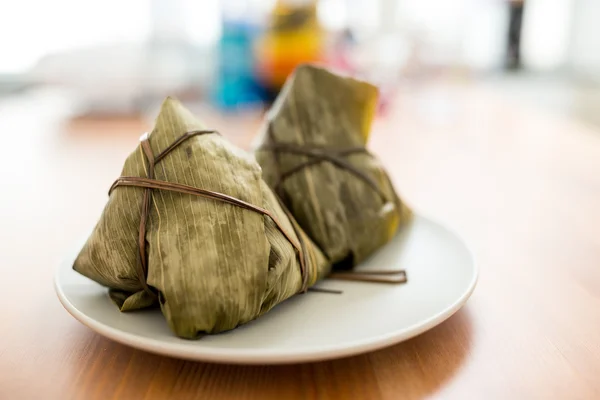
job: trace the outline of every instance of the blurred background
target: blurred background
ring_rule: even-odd
[[[68,106],[70,117],[98,119],[142,115],[155,109],[165,95],[174,95],[188,104],[198,104],[226,114],[265,109],[294,67],[301,62],[315,62],[368,79],[381,87],[381,113],[392,98],[413,86],[432,81],[475,82],[493,87],[518,102],[528,102],[555,112],[564,112],[600,126],[600,25],[600,3],[596,0],[371,0],[113,0],[95,1],[55,0],[48,2],[23,0],[0,2],[0,98],[51,89]]]
[[[67,398],[71,385],[88,391],[97,383],[117,393],[129,393],[117,380],[119,360],[132,360],[122,375],[131,380],[149,359],[103,341],[71,320],[58,304],[51,285],[56,267],[88,235],[106,204],[108,188],[121,173],[124,159],[138,148],[140,134],[150,129],[164,96],[175,95],[212,129],[216,129],[238,146],[248,149],[267,108],[296,64],[313,61],[369,80],[381,88],[380,104],[368,145],[385,166],[400,196],[416,211],[450,226],[466,239],[482,268],[478,287],[462,316],[411,346],[418,350],[398,359],[382,352],[375,356],[380,364],[388,358],[401,367],[385,374],[398,388],[414,375],[401,373],[403,368],[430,366],[423,381],[408,382],[411,395],[465,398],[475,390],[501,388],[532,397],[592,398],[598,363],[598,300],[600,296],[600,173],[600,0],[0,0],[0,172],[0,292],[4,296],[0,334],[0,372],[0,398]],[[211,385],[229,385],[236,377],[213,382],[214,370],[191,366]],[[182,366],[160,361],[158,373],[178,375]],[[256,375],[241,369],[246,381]],[[88,368],[99,376],[82,374]]]

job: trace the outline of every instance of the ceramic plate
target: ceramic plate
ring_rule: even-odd
[[[405,268],[409,282],[399,285],[327,280],[319,283],[320,287],[343,290],[342,294],[311,292],[291,298],[256,320],[227,333],[207,336],[195,341],[177,338],[169,329],[159,310],[148,310],[121,314],[108,297],[107,289],[76,273],[71,267],[80,246],[61,265],[55,277],[55,286],[59,299],[68,312],[81,322],[100,334],[121,343],[151,352],[175,357],[202,361],[247,364],[294,363],[336,358],[371,351],[409,339],[441,323],[461,308],[473,291],[477,280],[477,270],[471,253],[459,237],[437,223],[422,217],[417,217],[388,244],[359,268],[364,269]]]

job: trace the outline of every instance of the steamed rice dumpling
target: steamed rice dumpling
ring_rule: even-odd
[[[365,149],[372,120],[376,110],[378,93],[376,87],[365,82],[337,75],[322,68],[305,65],[297,68],[294,74],[289,78],[270,111],[260,134],[255,155],[263,170],[263,177],[281,198],[300,225],[338,269],[349,269],[359,263],[390,240],[400,225],[410,217],[410,211],[397,195],[385,170],[376,158]]]
[[[73,266],[76,271],[109,288],[111,297],[123,312],[159,305],[169,325],[178,336],[191,339],[202,333],[214,333],[229,330],[256,318],[284,300],[304,290],[329,273],[330,265],[322,253],[302,231],[261,177],[261,169],[252,156],[235,147],[217,133],[203,130],[203,125],[176,100],[168,98],[163,104],[154,128],[126,160],[120,178],[113,184],[108,202],[95,228],[82,249]]]

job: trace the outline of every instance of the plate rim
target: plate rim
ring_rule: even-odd
[[[465,291],[454,302],[444,309],[426,319],[407,327],[384,334],[337,345],[329,345],[325,348],[317,346],[313,348],[305,348],[301,350],[285,351],[278,349],[266,350],[199,347],[195,349],[190,348],[188,340],[181,343],[167,343],[158,339],[139,336],[135,334],[123,331],[100,322],[80,311],[69,301],[60,284],[60,275],[68,258],[63,258],[55,272],[53,281],[55,291],[60,302],[67,312],[84,325],[101,335],[122,344],[152,353],[177,358],[189,360],[225,364],[255,365],[260,364],[289,364],[322,361],[362,354],[384,348],[405,341],[421,334],[444,322],[463,307],[472,294],[477,284],[479,276],[479,270],[475,255],[467,241],[455,231],[444,224],[421,214],[415,214],[415,218],[420,218],[436,225],[456,237],[464,247],[471,260],[473,271],[472,277]]]

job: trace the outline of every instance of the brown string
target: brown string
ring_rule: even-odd
[[[298,254],[302,280],[301,293],[309,290],[308,273],[306,269],[306,263],[309,256],[306,244],[301,233],[294,223],[294,220],[286,206],[277,198],[283,210],[290,218],[291,224],[299,243],[294,240],[270,211],[226,194],[176,183],[154,179],[154,172],[156,164],[182,143],[191,137],[207,134],[220,134],[213,130],[197,130],[188,132],[178,138],[159,154],[154,156],[146,133],[141,139],[141,148],[148,162],[147,177],[123,176],[116,179],[109,189],[109,195],[118,187],[136,187],[145,188],[142,199],[140,225],[138,236],[138,249],[136,270],[139,281],[144,291],[156,299],[158,294],[146,283],[148,269],[145,239],[153,189],[192,195],[217,200],[259,213],[270,218],[279,230],[293,246]],[[340,157],[355,153],[369,153],[363,148],[352,148],[337,150],[331,150],[307,147],[283,145],[262,147],[266,150],[271,149],[277,152],[286,152],[311,156],[313,159],[300,164],[291,170],[281,175],[279,186],[284,179],[301,169],[319,162],[328,161],[339,167],[346,169],[362,179],[372,187],[385,199],[385,196],[373,180]],[[386,271],[376,271],[333,273],[327,276],[332,279],[385,283],[401,283],[406,282],[405,270],[388,270]],[[313,291],[338,294],[342,291],[322,288],[309,288]],[[377,275],[386,275],[383,279]],[[400,275],[397,277],[389,277],[393,275]]]
[[[290,220],[290,223],[295,234],[298,239],[300,246],[301,252],[300,257],[304,260],[304,264],[306,264],[309,257],[307,247],[302,234],[296,225],[297,224],[294,218],[291,213],[279,197],[275,196],[279,204]],[[308,273],[301,273],[302,281],[302,287],[301,292],[305,293],[308,289]],[[306,265],[302,265],[301,267],[303,271]],[[312,259],[311,262],[315,262]]]
[[[260,150],[273,151],[277,156],[279,152],[306,156],[310,159],[303,162],[284,172],[280,172],[275,188],[278,193],[283,193],[282,186],[285,179],[307,167],[323,162],[329,162],[341,169],[348,171],[362,180],[368,185],[387,203],[387,198],[373,178],[366,174],[346,160],[343,157],[353,154],[370,154],[365,147],[333,148],[329,148],[311,145],[301,145],[290,143],[272,143],[261,146]]]
[[[270,218],[295,249],[299,256],[302,281],[302,292],[307,291],[308,276],[305,264],[305,257],[306,251],[304,243],[300,235],[296,232],[300,242],[300,245],[292,238],[273,214],[267,210],[231,196],[221,193],[172,182],[163,181],[154,179],[154,171],[155,165],[179,145],[188,139],[194,136],[219,132],[208,130],[198,130],[185,133],[155,157],[149,144],[147,133],[141,139],[141,146],[149,164],[147,178],[131,176],[122,176],[116,179],[109,190],[109,196],[114,189],[121,186],[140,187],[145,189],[143,194],[138,242],[138,262],[136,267],[138,278],[144,290],[153,297],[157,297],[155,291],[149,287],[146,281],[147,277],[147,261],[145,236],[151,201],[151,189],[156,189],[198,196],[217,200],[259,213]]]
[[[269,125],[266,131],[271,143],[261,146],[259,150],[273,151],[278,178],[274,188],[280,198],[286,198],[287,194],[283,189],[283,183],[289,177],[303,169],[322,162],[329,162],[337,167],[347,171],[358,177],[371,187],[382,199],[384,203],[388,201],[387,197],[373,179],[343,158],[353,154],[364,154],[371,155],[365,147],[331,148],[316,145],[287,143],[276,142],[271,126]],[[329,279],[346,280],[381,283],[405,283],[407,279],[405,270],[401,269],[391,270],[372,270],[366,271],[332,272],[328,277]],[[286,153],[307,156],[309,159],[296,165],[283,173],[280,169],[280,153]]]
[[[407,279],[405,270],[397,269],[393,270],[357,270],[346,272],[334,272],[329,275],[328,278],[332,279],[358,281],[363,282],[386,283],[395,284],[407,282]]]

